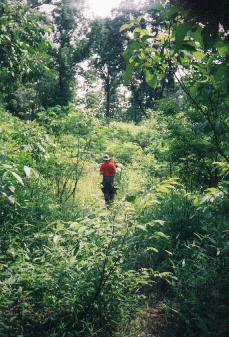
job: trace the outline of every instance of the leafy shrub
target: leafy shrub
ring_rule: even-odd
[[[174,100],[170,100],[164,99],[165,100],[160,100],[159,107],[159,108],[165,115],[169,115],[168,116],[177,114],[180,110],[179,104],[175,101]]]
[[[134,238],[132,250],[133,254],[132,258],[135,268],[144,267],[157,269],[164,276],[156,281],[154,288],[156,292],[165,294],[165,290],[169,290],[167,297],[168,309],[174,319],[174,326],[177,326],[176,336],[182,336],[185,330],[190,337],[198,335],[205,336],[215,336],[226,337],[228,329],[228,300],[227,277],[229,271],[228,258],[228,235],[227,228],[228,224],[225,207],[228,199],[221,189],[208,189],[203,197],[194,198],[191,194],[186,194],[176,181],[169,180],[161,183],[157,186],[147,195],[141,199],[136,199],[135,204],[137,209],[139,226],[139,232]]]
[[[65,224],[63,223],[51,224],[35,234],[25,236],[26,230],[23,236],[15,230],[16,236],[13,240],[9,240],[5,244],[6,254],[3,263],[1,278],[0,310],[1,314],[0,331],[2,335],[13,336],[23,334],[23,336],[61,336],[65,334],[69,336],[92,336],[96,332],[96,336],[109,336],[120,327],[120,319],[122,323],[122,329],[126,329],[134,316],[139,305],[141,297],[137,290],[141,283],[147,283],[147,274],[136,272],[125,267],[128,254],[128,244],[127,239],[128,227],[118,226],[101,217],[94,219],[88,219],[78,222]]]
[[[125,143],[115,142],[117,143],[109,144],[108,150],[112,157],[115,157],[116,160],[124,164],[128,164],[132,163],[135,159],[142,155],[143,153],[140,147],[137,145],[130,142]]]

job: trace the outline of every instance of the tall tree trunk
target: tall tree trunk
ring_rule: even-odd
[[[59,50],[58,61],[58,69],[59,85],[59,91],[58,89],[59,94],[58,101],[59,101],[60,105],[63,105],[63,95],[64,89],[63,72],[63,65],[62,54],[62,50],[61,46]]]
[[[142,116],[147,116],[146,112],[145,111],[144,105],[140,97],[139,96],[138,92],[134,85],[135,84],[131,84],[131,89],[133,96],[134,105],[138,106],[141,112],[140,120]]]
[[[109,76],[108,76],[105,81],[105,94],[106,98],[105,107],[105,111],[106,117],[111,117],[111,81]]]

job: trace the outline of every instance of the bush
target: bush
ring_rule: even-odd
[[[140,156],[142,156],[143,152],[139,146],[130,142],[125,143],[115,142],[117,143],[109,144],[108,151],[112,157],[114,157],[117,161],[122,163],[125,164],[131,164],[134,160]]]
[[[9,240],[4,243],[6,254],[3,260],[3,267],[1,275],[0,315],[0,334],[10,336],[20,335],[33,337],[56,336],[92,336],[96,332],[96,336],[111,336],[113,332],[120,328],[127,329],[130,322],[134,317],[140,304],[141,297],[137,290],[140,284],[147,282],[147,275],[126,268],[126,258],[128,254],[128,244],[127,239],[128,227],[118,226],[114,224],[110,225],[109,219],[98,217],[96,219],[86,220],[68,224],[60,223],[48,225],[38,232],[25,236],[26,232],[30,232],[31,225],[27,225],[28,231],[24,230],[23,237],[18,231],[14,240]]]
[[[169,115],[174,115],[180,112],[180,108],[178,103],[176,101],[164,99],[162,100],[160,100],[159,107],[160,110],[166,115],[171,116]]]

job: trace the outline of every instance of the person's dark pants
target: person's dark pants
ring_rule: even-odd
[[[105,201],[107,204],[111,204],[113,202],[116,191],[115,187],[114,186],[114,176],[104,176],[103,178],[102,185],[103,185],[102,189],[104,196]]]

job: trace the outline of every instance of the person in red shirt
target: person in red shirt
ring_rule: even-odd
[[[113,202],[116,191],[116,189],[114,185],[114,179],[116,172],[117,165],[113,162],[109,156],[110,155],[104,155],[103,160],[103,162],[100,167],[100,172],[102,176],[103,174],[102,188],[103,194],[104,192],[104,197],[105,201],[108,205],[112,203]]]

